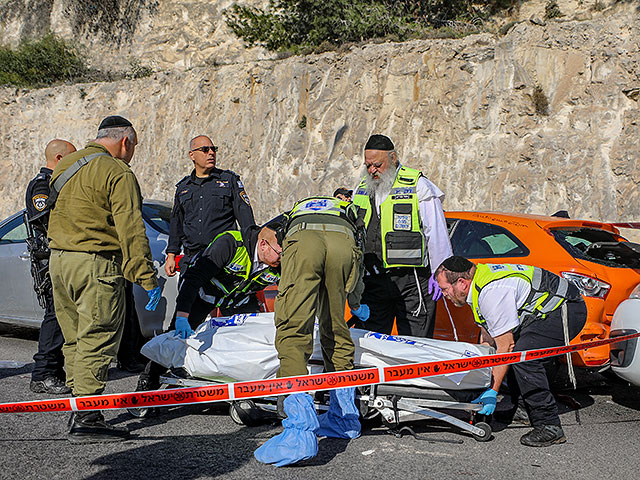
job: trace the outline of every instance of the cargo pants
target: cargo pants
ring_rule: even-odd
[[[101,394],[106,384],[109,365],[117,353],[124,325],[126,300],[125,291],[125,280],[122,274],[120,257],[116,255],[102,255],[90,253],[52,250],[50,262],[50,269],[57,317],[65,339],[63,350],[65,361],[67,385],[72,389],[74,396]]]
[[[355,349],[344,316],[347,291],[352,289],[359,273],[360,252],[355,245],[353,235],[348,233],[345,226],[345,232],[310,230],[300,230],[286,237],[283,243],[279,292],[275,301],[276,347],[280,361],[277,377],[304,375],[308,373],[307,362],[312,353],[314,324],[317,315],[325,370],[330,372],[353,369]]]

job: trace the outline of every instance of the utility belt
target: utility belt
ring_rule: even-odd
[[[301,222],[296,224],[289,228],[284,238],[286,238],[302,230],[311,230],[329,232],[333,232],[344,233],[352,239],[354,239],[354,235],[353,228],[347,226],[334,224],[318,223],[313,223]]]

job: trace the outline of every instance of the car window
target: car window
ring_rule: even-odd
[[[168,235],[169,234],[170,224],[171,208],[168,204],[166,205],[158,203],[143,203],[143,217],[152,227],[161,232]]]
[[[458,220],[456,219],[447,218],[446,220],[449,237],[451,237],[452,232]]]
[[[469,258],[482,258],[511,257],[528,256],[529,250],[511,232],[500,226],[487,223],[467,220],[460,220],[456,226],[451,238],[452,247],[455,255],[463,256]]]
[[[23,220],[23,216],[19,215],[3,226],[0,230],[0,244],[8,244],[26,242],[27,230]]]
[[[640,246],[619,240],[613,233],[601,229],[573,227],[552,229],[552,233],[557,242],[575,258],[590,261],[611,267],[634,268],[640,268]]]

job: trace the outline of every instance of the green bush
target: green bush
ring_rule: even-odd
[[[423,38],[440,35],[433,31],[445,27],[453,31],[452,35],[457,36],[477,30],[477,25],[486,15],[513,5],[514,0],[425,0],[417,2],[413,0],[270,0],[267,10],[235,4],[224,12],[227,23],[234,33],[250,46],[260,45],[271,51],[290,51],[296,53],[313,51],[322,45],[324,51],[327,44],[336,48],[343,44],[381,38],[393,41],[402,41],[413,38]]]
[[[24,42],[15,50],[5,47],[0,47],[0,85],[12,85],[22,87],[32,87],[43,86],[73,80],[86,74],[88,70],[73,48],[63,41],[58,39],[52,34],[47,34],[42,39]]]

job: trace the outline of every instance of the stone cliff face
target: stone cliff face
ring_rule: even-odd
[[[42,163],[44,145],[53,137],[67,138],[79,147],[94,134],[100,119],[109,114],[125,114],[138,128],[140,143],[132,163],[146,197],[172,200],[175,183],[190,171],[188,139],[205,132],[219,145],[219,167],[233,169],[242,177],[260,223],[308,194],[330,194],[339,185],[355,186],[361,174],[363,145],[370,133],[385,133],[395,141],[402,163],[420,169],[446,193],[445,209],[470,209],[549,214],[564,208],[574,217],[608,220],[640,220],[638,155],[640,134],[638,101],[640,92],[640,23],[636,2],[617,6],[589,20],[547,21],[546,26],[524,21],[513,26],[505,36],[482,34],[455,40],[435,40],[353,47],[350,51],[281,59],[261,59],[258,49],[225,65],[202,62],[187,71],[167,70],[144,79],[101,84],[86,84],[28,91],[0,89],[0,129],[3,176],[0,182],[0,217],[22,208],[24,187]]]

